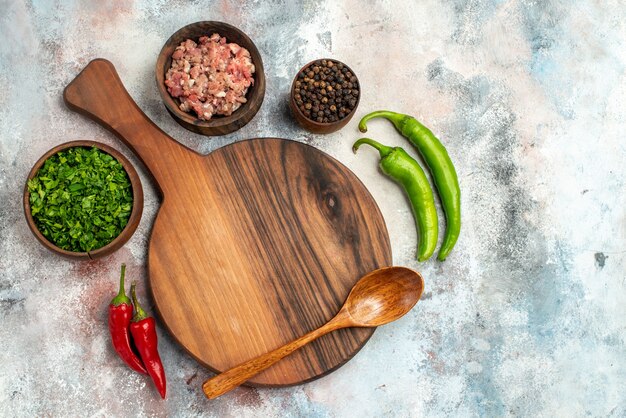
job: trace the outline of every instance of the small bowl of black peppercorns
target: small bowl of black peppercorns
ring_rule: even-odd
[[[290,106],[299,125],[311,132],[323,134],[334,132],[346,125],[352,117],[358,105],[360,97],[360,84],[354,72],[345,64],[339,61],[330,59],[318,59],[307,64],[298,72],[292,84],[290,98]]]

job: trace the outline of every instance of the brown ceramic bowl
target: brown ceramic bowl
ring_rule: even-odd
[[[312,61],[308,63],[299,70],[293,80],[290,92],[289,104],[295,118],[299,125],[310,132],[320,134],[326,134],[334,132],[342,128],[348,123],[355,113],[359,103],[361,94],[361,85],[357,76],[357,83],[359,87],[359,93],[357,97],[357,102],[354,108],[344,118],[334,122],[324,123],[318,122],[307,117],[298,107],[294,98],[295,86],[298,76],[304,69],[313,64],[324,59],[327,60],[343,64],[356,78],[356,73],[348,66],[344,63],[335,59],[327,58],[323,58]]]
[[[175,32],[166,42],[159,54],[156,65],[156,81],[159,92],[167,110],[178,123],[187,129],[200,134],[209,136],[224,135],[235,131],[246,125],[255,115],[260,108],[264,98],[265,90],[265,78],[263,64],[260,53],[250,38],[243,32],[237,28],[226,23],[213,21],[203,21],[190,24]],[[227,38],[227,42],[234,42],[250,51],[253,64],[255,65],[254,82],[246,94],[247,102],[229,116],[214,115],[209,121],[199,119],[193,114],[182,111],[179,107],[180,102],[169,94],[164,83],[166,74],[171,66],[172,54],[177,46],[187,39],[193,39],[196,43],[201,36],[209,36],[214,33]]]
[[[95,250],[87,252],[74,252],[61,249],[48,240],[38,229],[31,214],[31,210],[29,200],[28,184],[25,185],[23,199],[25,216],[29,227],[35,236],[45,247],[54,252],[63,256],[74,259],[96,259],[111,254],[120,248],[128,241],[135,231],[139,223],[142,214],[143,206],[143,192],[141,182],[136,171],[129,161],[118,151],[107,145],[98,142],[86,140],[79,140],[65,143],[52,148],[39,159],[31,170],[28,176],[28,180],[34,177],[47,159],[60,151],[74,147],[95,147],[102,151],[107,153],[112,156],[121,163],[129,177],[133,193],[133,206],[130,217],[126,226],[116,238],[108,244]]]

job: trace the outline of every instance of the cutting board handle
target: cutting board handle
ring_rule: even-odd
[[[179,143],[164,132],[149,119],[140,109],[123,86],[115,68],[110,61],[103,59],[94,59],[82,71],[65,89],[63,96],[66,104],[69,108],[94,120],[113,133],[123,141],[142,161],[154,177],[163,193],[163,186],[169,183],[167,179],[173,177],[170,171],[182,162],[199,158],[199,154]]]

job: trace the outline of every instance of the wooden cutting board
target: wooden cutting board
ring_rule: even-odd
[[[275,138],[253,139],[234,143],[203,156],[173,140],[146,117],[125,90],[112,64],[100,59],[91,62],[65,89],[64,98],[69,107],[97,121],[115,134],[136,153],[154,177],[163,197],[150,239],[148,262],[149,282],[155,305],[163,324],[175,339],[196,359],[211,370],[218,372],[282,345],[324,324],[338,311],[354,283],[369,271],[392,264],[391,250],[385,223],[375,202],[358,178],[339,162],[315,148],[298,142]],[[276,386],[296,384],[317,378],[339,367],[356,354],[373,333],[374,329],[346,329],[329,334],[286,358],[253,379],[248,384]]]

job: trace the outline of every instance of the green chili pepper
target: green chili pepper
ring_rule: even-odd
[[[416,147],[424,159],[429,168],[440,196],[447,223],[444,239],[437,258],[443,262],[454,246],[460,233],[461,223],[460,189],[456,172],[453,164],[445,148],[430,130],[414,118],[410,116],[389,111],[375,111],[364,116],[359,123],[359,129],[362,133],[367,131],[366,122],[373,118],[382,117],[390,120],[398,131]]]
[[[433,193],[425,173],[417,162],[403,149],[399,147],[388,147],[368,138],[361,138],[354,143],[353,148],[354,153],[363,144],[367,144],[378,150],[381,156],[380,165],[382,171],[397,182],[402,185],[411,203],[415,219],[418,226],[419,241],[418,250],[418,261],[424,261],[431,257],[436,247],[438,235],[438,222]]]

